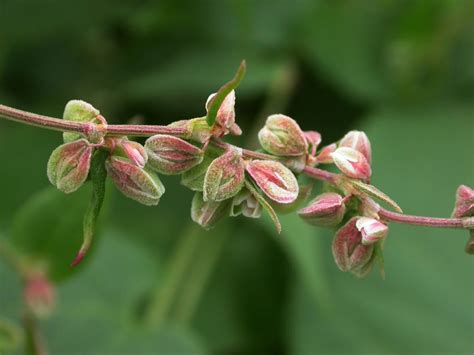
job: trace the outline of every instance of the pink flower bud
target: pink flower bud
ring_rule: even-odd
[[[216,120],[216,124],[220,127],[217,127],[221,129],[220,133],[225,134],[230,133],[234,135],[241,135],[242,132],[240,128],[235,122],[235,92],[233,89],[225,98],[220,107],[217,113]],[[206,102],[206,109],[208,111],[211,100],[215,97],[216,93],[212,93],[208,98]]]
[[[342,196],[336,193],[328,192],[329,193],[324,193],[316,197],[309,205],[298,212],[299,216],[303,218],[307,222],[313,225],[320,226],[333,226],[339,224],[343,218],[346,210]]]
[[[149,206],[158,204],[161,197],[164,193],[165,189],[159,178],[154,173],[140,167],[123,158],[112,156],[106,162],[106,168],[108,174],[116,186],[124,195],[141,203]]]
[[[351,148],[358,151],[364,155],[369,164],[371,163],[371,145],[369,140],[367,136],[364,132],[360,131],[350,131],[342,138],[339,144],[339,147],[346,147]]]
[[[317,149],[322,140],[321,135],[319,132],[315,131],[305,131],[304,133],[305,139],[307,143],[309,151],[310,151],[310,155],[314,157],[316,154]]]
[[[331,154],[335,164],[344,174],[352,178],[361,179],[366,180],[370,178],[371,174],[371,169],[370,165],[364,155],[358,151],[354,149],[346,147],[341,147]]]
[[[452,218],[458,218],[474,216],[474,190],[467,186],[461,185],[458,189],[456,193],[456,200],[455,207],[452,214]]]
[[[25,286],[23,293],[25,303],[29,310],[35,315],[40,318],[45,318],[51,314],[55,306],[55,290],[53,284],[48,279],[46,275],[42,272],[35,271],[27,276]]]
[[[230,216],[237,216],[241,214],[246,217],[253,218],[258,218],[261,216],[262,208],[260,204],[257,200],[247,189],[242,189],[232,200]]]
[[[258,137],[261,145],[264,149],[272,154],[280,156],[299,156],[307,153],[308,145],[305,135],[295,120],[287,116],[280,114],[276,114],[268,117],[265,125],[259,132]]]
[[[232,148],[211,163],[208,168],[204,179],[203,194],[204,201],[222,201],[234,196],[242,189],[245,175],[245,169],[241,150]]]
[[[224,217],[229,215],[230,208],[231,204],[231,199],[219,202],[213,201],[204,201],[203,194],[199,192],[196,192],[192,201],[191,214],[192,220],[200,225],[206,229],[210,229],[220,220]]]
[[[60,190],[66,193],[70,193],[75,191],[86,181],[89,171],[93,149],[85,139],[80,139],[60,146],[53,151],[49,159],[47,166],[47,174],[50,182]]]
[[[293,202],[297,199],[299,192],[299,185],[293,173],[281,163],[275,161],[259,160],[255,160],[248,162],[246,169],[261,190],[271,199],[279,203],[288,204]]]
[[[181,174],[199,164],[203,158],[203,152],[197,147],[182,139],[169,135],[156,135],[149,138],[145,143],[145,147],[149,157],[149,163],[150,167],[162,174]]]
[[[333,159],[331,155],[337,148],[337,145],[334,143],[322,148],[316,159],[316,162],[322,164],[331,164],[333,163]]]
[[[364,217],[357,218],[356,227],[362,236],[362,244],[366,245],[370,245],[375,243],[380,240],[386,237],[388,233],[388,226],[377,220],[372,218]]]
[[[147,162],[148,158],[147,152],[146,152],[144,147],[140,143],[128,140],[125,136],[124,138],[106,138],[105,145],[108,146],[114,156],[119,156],[123,157],[128,158],[131,162],[139,167],[144,168]]]
[[[358,272],[362,269],[367,268],[367,264],[373,261],[372,257],[374,250],[374,245],[362,245],[362,236],[356,226],[357,218],[352,218],[342,227],[338,231],[333,239],[332,250],[335,261],[340,270],[345,272],[350,271],[358,275]]]

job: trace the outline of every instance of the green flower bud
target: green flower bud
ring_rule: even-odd
[[[261,145],[264,149],[272,154],[279,156],[298,156],[306,154],[308,149],[308,144],[304,133],[296,122],[290,117],[280,114],[268,116],[265,126],[259,132],[258,137]]]
[[[261,215],[262,207],[258,200],[252,195],[248,189],[242,189],[237,195],[233,197],[231,207],[230,216],[237,216],[241,214],[246,217],[253,218],[259,218]]]
[[[182,139],[169,135],[156,135],[149,138],[145,144],[145,148],[148,154],[150,167],[162,174],[172,175],[177,174],[181,174],[199,164],[203,159],[203,154],[202,150]]]
[[[76,191],[87,179],[89,172],[93,148],[84,138],[79,140],[64,144],[55,149],[50,156],[47,167],[47,174],[50,182],[60,190],[66,193],[70,193]]]
[[[192,220],[200,225],[204,228],[208,230],[215,226],[216,223],[224,217],[229,215],[231,204],[231,199],[219,202],[213,201],[205,201],[201,192],[196,192],[192,201],[191,214]]]
[[[220,156],[220,152],[209,145],[204,153],[202,162],[196,166],[187,171],[183,173],[181,180],[181,184],[185,186],[194,191],[203,191],[204,181],[205,176],[207,172],[209,166],[214,160]]]
[[[106,162],[106,169],[108,174],[118,189],[126,196],[148,206],[157,205],[161,197],[165,193],[165,188],[156,174],[146,169],[141,168],[124,158],[111,156]]]
[[[236,195],[243,188],[245,173],[245,169],[241,150],[232,148],[211,163],[208,168],[204,179],[203,197],[205,201],[223,201]]]
[[[100,111],[98,110],[88,103],[81,100],[72,100],[67,103],[64,111],[63,118],[66,120],[82,122],[88,122],[96,124],[103,128],[105,120],[100,116]],[[92,143],[99,143],[103,137],[103,130],[96,131],[91,131],[90,135],[86,138]],[[73,132],[64,132],[63,135],[64,142],[71,142],[83,138],[81,134]]]

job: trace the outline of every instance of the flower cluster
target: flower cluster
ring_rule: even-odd
[[[64,133],[64,144],[54,150],[48,162],[47,173],[52,184],[65,193],[75,192],[87,179],[95,180],[91,167],[102,156],[104,175],[96,174],[99,178],[108,176],[124,195],[147,206],[157,205],[166,190],[158,175],[181,175],[181,184],[195,192],[191,208],[192,220],[208,230],[225,216],[257,218],[266,210],[280,232],[281,226],[275,211],[297,211],[302,219],[312,225],[337,228],[332,245],[333,256],[339,269],[350,272],[360,277],[367,275],[377,261],[383,267],[382,251],[388,231],[387,210],[382,210],[376,200],[384,202],[400,213],[400,208],[392,199],[370,184],[372,155],[370,140],[364,132],[350,131],[338,141],[319,148],[323,139],[317,131],[303,131],[295,120],[282,114],[270,115],[258,134],[261,150],[254,153],[224,142],[220,139],[228,134],[239,135],[243,132],[235,121],[235,88],[243,75],[242,66],[235,78],[209,97],[205,105],[206,116],[174,122],[167,128],[179,130],[180,134],[150,134],[143,145],[125,136],[114,135],[107,131],[107,122],[97,109],[87,103],[77,100],[70,101],[66,106],[63,119],[70,121],[81,122],[85,128],[82,133]],[[456,207],[452,218],[464,218],[462,227],[470,230],[471,237],[466,250],[474,253],[473,221],[474,195],[472,189],[462,185],[458,191]],[[97,202],[86,215],[85,224],[90,227],[84,234],[84,243],[74,264],[80,261],[90,245],[94,226],[101,203],[100,198],[95,198]],[[304,174],[314,177],[316,173],[329,184],[324,185],[322,194],[317,195],[306,207],[300,208],[311,192],[312,184],[304,185],[298,177]],[[317,168],[320,164],[334,164],[341,174],[333,174]],[[96,195],[103,198],[103,182],[98,181]]]

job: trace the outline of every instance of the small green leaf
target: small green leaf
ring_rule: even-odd
[[[13,246],[25,256],[46,264],[50,276],[55,282],[70,276],[74,271],[69,264],[74,257],[78,246],[82,241],[83,214],[86,209],[91,189],[88,185],[71,195],[66,195],[52,187],[43,190],[33,196],[17,213],[13,220],[11,236],[9,239]]]
[[[245,181],[245,185],[247,188],[262,206],[267,212],[271,218],[276,228],[278,233],[281,233],[282,228],[280,222],[276,213],[272,207],[267,201],[257,190],[252,183],[246,180]]]
[[[92,161],[91,166],[90,178],[92,183],[92,194],[87,208],[84,215],[83,224],[83,243],[76,257],[71,265],[76,266],[83,258],[91,246],[92,240],[96,230],[97,222],[103,203],[105,195],[106,181],[107,175],[105,167],[105,161],[108,155],[108,152],[99,150],[95,154]]]
[[[391,206],[395,210],[400,213],[404,213],[403,212],[399,205],[388,196],[384,193],[372,185],[364,183],[358,180],[351,179],[347,181],[359,191],[371,197],[375,198],[384,202]]]
[[[217,114],[220,107],[222,103],[228,94],[233,90],[238,87],[245,74],[246,70],[246,63],[244,59],[240,65],[233,79],[228,82],[221,87],[213,98],[209,104],[206,120],[209,126],[213,126],[216,120]]]

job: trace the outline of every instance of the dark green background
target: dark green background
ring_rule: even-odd
[[[247,59],[248,74],[237,91],[237,119],[245,134],[235,141],[247,147],[257,147],[256,134],[267,114],[281,112],[294,117],[304,129],[321,131],[325,145],[341,137],[349,128],[367,131],[373,146],[373,183],[396,200],[407,213],[448,216],[453,208],[455,189],[461,184],[474,185],[474,6],[472,0],[378,1],[369,0],[221,1],[55,1],[0,0],[0,103],[58,117],[69,99],[83,99],[95,105],[111,123],[125,123],[134,118],[148,124],[166,124],[179,119],[202,116],[207,97],[232,76],[242,58]],[[331,231],[306,226],[294,215],[282,216],[283,233],[277,236],[267,220],[229,219],[208,233],[192,226],[189,210],[192,194],[179,185],[179,178],[163,178],[167,191],[158,207],[146,208],[108,189],[108,215],[102,219],[102,233],[86,263],[72,276],[67,266],[80,242],[80,218],[89,190],[85,187],[71,197],[47,188],[46,163],[51,150],[61,143],[61,134],[0,121],[0,235],[22,250],[48,260],[59,285],[56,313],[40,324],[52,354],[411,354],[470,354],[474,352],[474,259],[462,252],[468,233],[391,225],[385,256],[387,279],[382,281],[376,271],[363,281],[339,271],[331,259]],[[10,269],[0,262],[0,317],[20,325],[20,283]],[[146,326],[151,305],[171,289],[166,315]],[[183,272],[177,272],[176,260],[183,260]]]

